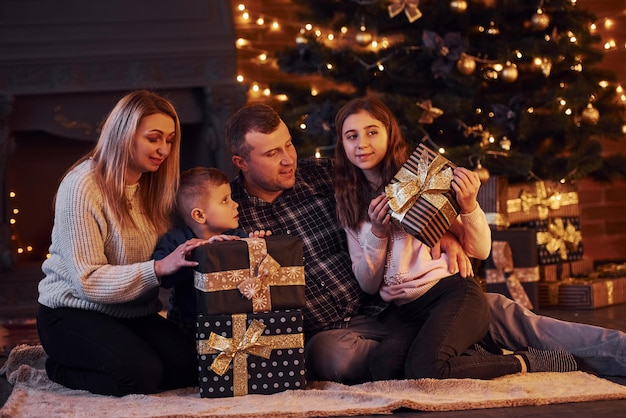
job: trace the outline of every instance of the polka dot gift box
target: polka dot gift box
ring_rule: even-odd
[[[305,389],[304,341],[301,309],[269,312],[213,315],[198,314],[197,335],[196,334],[199,369],[199,384],[201,397],[209,398],[241,396],[249,394],[270,394],[292,389]]]

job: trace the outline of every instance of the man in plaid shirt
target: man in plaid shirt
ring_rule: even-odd
[[[269,230],[274,234],[288,234],[298,236],[303,242],[307,302],[304,311],[306,365],[311,378],[352,384],[371,380],[368,363],[369,355],[397,322],[395,311],[377,296],[363,293],[353,275],[344,231],[338,225],[336,219],[332,169],[332,161],[325,159],[298,160],[288,128],[272,108],[263,104],[253,104],[244,107],[231,116],[226,127],[226,142],[234,164],[241,172],[231,183],[233,200],[239,203],[240,227],[245,230]],[[626,376],[626,334],[620,331],[563,321],[535,314],[501,295],[487,293],[492,313],[489,345],[503,347],[513,351],[531,347],[547,350],[567,351],[579,357],[580,363],[601,374]],[[459,271],[464,278],[472,274],[470,261],[461,251],[458,242],[448,236],[442,246],[448,251],[451,273]]]

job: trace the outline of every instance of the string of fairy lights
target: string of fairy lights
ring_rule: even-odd
[[[364,68],[385,71],[385,62],[391,58],[392,54],[385,56],[384,51],[399,40],[392,37],[377,37],[375,33],[369,32],[365,21],[352,27],[344,26],[337,32],[316,26],[311,23],[282,19],[276,16],[270,16],[262,11],[249,8],[247,4],[242,2],[234,2],[235,25],[239,29],[244,28],[249,30],[254,27],[259,31],[281,33],[286,37],[285,42],[299,44],[307,42],[307,37],[312,35],[319,42],[332,49],[348,46],[377,52],[379,57],[375,62],[366,62],[358,60]],[[237,47],[248,52],[257,52],[256,56],[249,58],[240,57],[240,72],[237,77],[238,82],[249,84],[249,100],[262,99],[284,101],[289,99],[284,95],[273,95],[269,87],[270,79],[260,79],[254,65],[271,67],[275,71],[280,71],[272,55],[273,51],[264,49],[249,39],[240,36],[237,40]],[[456,69],[465,75],[473,74],[480,65],[487,78],[515,82],[521,69],[512,61],[522,59],[522,51],[515,51],[513,57],[502,62],[482,58],[463,53],[456,65]],[[626,8],[615,15],[601,17],[590,26],[590,33],[599,33],[604,41],[603,47],[606,53],[626,50],[626,41],[620,38],[620,17],[626,16]],[[593,105],[596,96],[590,95],[588,104],[581,115],[576,115],[573,109],[560,97],[556,98],[561,109],[567,116],[578,116],[595,123],[600,115]],[[546,29],[550,23],[550,15],[544,11],[540,2],[538,9],[531,19],[531,25],[538,30]],[[525,70],[540,70],[546,77],[550,75],[552,64],[547,57],[534,57],[532,61],[534,68]],[[565,36],[573,43],[577,42],[575,33],[570,31],[553,32],[545,35],[545,42],[553,42]],[[603,81],[598,84],[600,88],[615,88],[621,102],[626,102],[626,95],[621,84]],[[468,6],[466,1],[453,0],[450,2],[451,12],[463,13]],[[500,32],[495,21],[487,26],[478,27],[477,30],[495,36]],[[390,18],[394,18],[399,12],[405,11],[409,20],[417,16],[411,17],[404,1],[405,7],[392,15],[392,7],[395,2],[390,1]],[[572,65],[571,70],[583,72],[583,63],[579,61]],[[320,92],[320,86],[313,83],[311,87],[311,95],[315,96]],[[360,4],[373,2],[382,0],[351,0]],[[324,64],[327,71],[332,71],[333,63],[329,62]],[[244,73],[244,68],[253,68],[250,72]],[[576,6],[577,0],[570,0]],[[626,135],[626,124],[623,129]],[[529,112],[535,111],[530,107]]]
[[[305,22],[270,15],[262,10],[255,9],[256,2],[249,3],[237,1],[233,1],[235,27],[237,32],[236,46],[239,52],[237,81],[248,86],[248,100],[286,101],[290,98],[283,94],[273,94],[269,87],[270,81],[277,78],[280,71],[273,56],[274,50],[266,47],[268,39],[280,40],[272,45],[288,45],[307,42],[307,36],[312,35],[320,42],[331,48],[338,48],[348,45],[381,53],[399,40],[392,37],[379,37],[367,30],[366,21],[352,27],[345,26],[336,32]],[[599,17],[590,27],[590,31],[601,35],[606,54],[626,52],[625,28],[626,22],[626,8],[608,16]],[[520,70],[510,59],[500,63],[463,53],[455,68],[464,74],[472,74],[478,66],[487,66],[491,78],[515,81]],[[32,245],[22,242],[17,234],[20,218],[20,212],[15,191],[9,191],[8,201],[10,210],[9,223],[12,230],[11,237],[17,256],[32,254],[35,250]],[[311,95],[315,96],[324,88],[330,88],[331,82],[321,77],[309,77]],[[549,26],[549,14],[543,12],[541,2],[530,22],[540,28]],[[385,71],[385,62],[391,57],[382,55],[376,62],[360,62],[364,68]],[[536,68],[548,75],[552,64],[546,58],[535,57],[533,61]],[[599,117],[598,111],[593,106],[594,97],[590,97],[588,106],[583,111],[583,116],[593,121]],[[626,96],[621,85],[604,81],[599,84],[601,88],[614,87],[622,102],[626,102]],[[576,42],[576,36],[572,31],[546,34],[546,42],[554,41],[555,36],[567,36],[570,42]],[[452,12],[462,13],[467,7],[467,2],[462,0],[451,0],[450,5]],[[498,35],[498,30],[496,22],[491,22],[489,26],[477,28],[487,34]],[[557,98],[564,113],[569,116],[574,116],[574,112],[562,98]],[[409,19],[416,18],[416,14],[411,15],[411,10],[400,9],[397,13],[390,10],[390,19],[404,12]],[[583,71],[583,63],[579,62],[571,68],[575,71]],[[369,3],[382,0],[351,0],[358,4]],[[328,71],[332,71],[334,65],[329,62],[325,64]],[[485,139],[490,142],[496,141],[493,137],[487,135]],[[516,51],[517,56],[512,58],[520,58],[521,51]],[[570,0],[576,6],[577,0]],[[508,146],[504,138],[503,146]],[[390,7],[395,3],[390,0]],[[623,129],[626,135],[626,124]]]

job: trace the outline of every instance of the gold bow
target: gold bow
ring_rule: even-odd
[[[217,350],[219,354],[214,360],[211,365],[211,369],[217,374],[221,376],[225,373],[233,359],[238,354],[251,354],[265,358],[269,358],[271,354],[272,348],[266,345],[262,345],[258,341],[266,326],[258,320],[253,320],[248,328],[242,337],[233,335],[233,338],[227,338],[212,332],[209,336],[208,345],[211,349]]]
[[[401,168],[395,177],[397,182],[390,184],[385,187],[385,192],[388,199],[390,208],[396,213],[400,213],[404,212],[410,208],[421,195],[436,206],[439,209],[448,199],[441,194],[450,190],[450,183],[453,176],[452,169],[449,167],[442,169],[448,161],[437,154],[432,161],[429,161],[429,157],[427,152],[422,152],[419,160],[416,174],[405,168]]]
[[[568,260],[568,250],[576,250],[582,240],[582,236],[580,231],[576,229],[574,225],[570,223],[565,224],[562,218],[555,218],[548,226],[548,232],[543,231],[537,232],[537,243],[540,245],[546,245],[546,249],[551,255],[558,251],[562,260]]]
[[[560,208],[562,201],[560,194],[555,192],[548,194],[544,181],[539,181],[535,183],[536,185],[536,194],[530,193],[523,189],[520,193],[519,199],[520,199],[521,210],[527,214],[533,207],[537,208],[539,219],[547,219],[549,215],[549,210],[557,210]]]
[[[283,267],[272,257],[268,254],[266,241],[261,238],[244,238],[248,246],[249,260],[249,268],[244,270],[237,270],[206,273],[194,272],[195,280],[195,287],[201,291],[208,292],[237,289],[241,292],[243,296],[252,301],[253,312],[272,311],[270,286],[304,285],[304,266]]]
[[[249,300],[253,300],[254,305],[254,298],[262,298],[263,302],[269,299],[269,286],[273,277],[279,273],[281,266],[275,259],[268,254],[265,240],[258,238],[243,239],[248,242],[249,248],[250,270],[250,276],[244,280],[237,286],[240,292]],[[271,309],[271,302],[268,308]]]
[[[390,18],[394,18],[403,11],[404,11],[410,23],[412,23],[420,18],[422,15],[421,11],[418,8],[419,0],[396,0],[388,6],[388,11]]]
[[[217,374],[221,376],[226,373],[231,362],[233,363],[233,396],[241,396],[247,394],[248,369],[247,360],[249,354],[265,358],[270,358],[272,350],[282,348],[304,348],[304,337],[302,333],[263,336],[262,334],[265,328],[264,324],[256,319],[252,320],[250,326],[246,329],[247,314],[232,314],[232,338],[227,338],[211,332],[207,340],[197,340],[197,351],[199,355],[215,354],[219,353],[212,362],[211,369]]]

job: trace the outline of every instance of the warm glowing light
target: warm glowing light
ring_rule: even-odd
[[[16,197],[16,193],[12,191],[9,192],[9,197],[12,198]]]
[[[20,247],[20,248],[17,249],[18,254],[22,254],[24,251],[24,249]]]
[[[327,63],[326,66],[328,70],[332,70],[333,69],[333,65],[331,63]]]
[[[10,224],[12,224],[12,225],[16,223],[16,220],[12,218],[9,220]]]
[[[348,31],[348,27],[344,26],[342,26],[340,30],[340,31],[342,34],[346,34]]]
[[[240,83],[244,81],[244,76],[242,75],[237,75],[236,80]]]
[[[259,85],[255,83],[254,83],[252,87],[252,89],[254,92],[258,92],[260,89]]]
[[[248,12],[244,12],[242,15],[242,18],[245,20],[249,20],[250,18],[250,16]]]
[[[283,102],[289,101],[288,100],[288,96],[285,94],[279,94],[275,96],[276,100]]]
[[[274,21],[271,25],[271,30],[276,31],[278,31],[280,28],[280,24],[276,21]]]
[[[236,41],[236,43],[237,47],[241,47],[246,46],[249,44],[249,41],[243,38],[238,38]]]
[[[265,95],[267,97],[271,95],[271,90],[269,88],[265,88],[263,91],[263,95]]]
[[[13,210],[13,214],[18,214],[19,213],[19,209],[15,208]]]
[[[299,126],[301,130],[305,130],[307,127],[305,123],[301,123]]]
[[[329,33],[327,36],[327,39],[331,41],[332,41],[336,38],[335,37],[333,33]]]
[[[256,22],[258,26],[263,26],[265,22],[263,17],[259,17]]]
[[[609,84],[608,81],[604,80],[599,82],[600,87],[604,88],[608,87]]]
[[[604,20],[604,28],[608,30],[609,30],[613,27],[614,23],[614,21],[612,19],[608,18]]]
[[[572,115],[573,112],[571,108],[567,108],[565,111],[565,114],[568,116]]]
[[[239,5],[238,3],[237,9],[240,11],[244,11],[245,9],[245,5],[240,3]]]
[[[320,93],[319,92],[316,88],[312,87],[310,92],[311,96],[316,96]]]
[[[441,154],[445,154],[446,151],[445,148],[441,147],[438,150],[438,152]]]
[[[259,55],[259,60],[264,62],[265,61],[267,60],[267,54],[263,53]]]
[[[33,247],[29,245],[29,246],[26,247],[27,252],[32,252],[33,248]]]
[[[312,24],[308,23],[310,24],[306,24],[305,26],[305,29],[308,31],[312,30],[312,26],[313,28]]]

